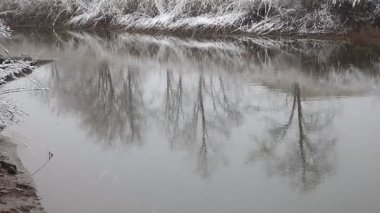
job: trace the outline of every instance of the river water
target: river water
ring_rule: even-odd
[[[3,44],[15,55],[26,54],[40,59],[53,58],[54,62],[37,69],[30,75],[6,85],[11,88],[50,89],[9,94],[9,98],[24,112],[20,123],[7,130],[8,135],[20,141],[19,153],[25,165],[33,175],[44,206],[48,212],[106,212],[161,213],[284,212],[380,212],[380,142],[380,45],[332,41],[258,38],[188,39],[128,34],[61,32],[17,32]],[[54,155],[49,161],[49,151]]]

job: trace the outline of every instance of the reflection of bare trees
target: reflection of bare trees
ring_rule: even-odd
[[[104,111],[109,111],[109,109],[106,109],[108,101],[109,102],[113,102],[115,98],[114,84],[113,83],[110,69],[109,65],[107,62],[103,61],[104,62],[101,62],[98,74],[98,89],[97,87],[98,95],[101,106],[105,108]]]
[[[207,131],[206,121],[205,114],[204,97],[204,93],[203,88],[205,84],[204,80],[203,73],[199,76],[197,99],[196,104],[194,108],[194,120],[193,118],[194,125],[194,129],[196,129],[199,117],[201,119],[200,124],[201,122],[201,146],[199,151],[198,162],[198,169],[202,176],[206,177],[209,175],[208,172],[208,144],[206,143]]]
[[[143,97],[140,84],[139,71],[131,68],[126,68],[118,69],[107,60],[100,60],[100,62],[84,66],[83,67],[88,69],[80,73],[70,73],[60,72],[56,69],[52,69],[51,76],[54,80],[51,86],[52,95],[61,98],[57,100],[64,102],[62,106],[69,111],[73,110],[80,115],[82,125],[87,127],[91,135],[95,136],[102,145],[106,147],[117,145],[121,140],[123,144],[129,144],[136,141],[140,141],[142,128],[145,121],[145,111]]]
[[[129,125],[130,133],[130,137],[132,140],[137,139],[141,139],[141,130],[144,117],[144,105],[142,92],[140,89],[138,71],[132,71],[128,70],[127,77],[127,82],[124,82],[123,85],[124,95],[127,94],[127,98],[124,101],[124,105],[123,107],[127,109],[126,114]]]
[[[221,76],[210,76],[201,71],[195,80],[183,82],[183,78],[180,72],[176,77],[172,71],[166,71],[165,109],[165,116],[171,149],[184,147],[188,150],[196,150],[197,160],[197,169],[201,176],[205,177],[209,176],[211,167],[213,167],[219,157],[217,152],[214,148],[213,144],[218,142],[218,138],[223,137],[227,137],[230,127],[239,123],[241,114],[239,106],[232,103],[237,101],[232,99],[231,95],[226,91],[225,84]]]
[[[178,134],[178,131],[179,127],[178,127],[181,116],[181,114],[183,119],[183,90],[182,75],[179,76],[179,79],[177,85],[173,85],[174,83],[174,79],[173,74],[171,71],[167,71],[166,74],[166,79],[167,83],[166,88],[166,104],[165,109],[166,107],[167,130],[171,138],[169,139],[171,148],[174,148],[175,144],[174,140],[175,141]]]
[[[312,143],[309,138],[306,131],[305,126],[309,126],[307,125],[310,124],[305,121],[305,116],[303,112],[301,101],[301,93],[299,85],[295,84],[295,89],[294,96],[297,104],[298,126],[299,133],[298,134],[298,150],[294,150],[296,158],[289,163],[289,174],[296,175],[300,178],[296,183],[300,187],[302,191],[307,191],[311,190],[317,186],[321,181],[325,175],[331,172],[331,167],[326,160],[330,157],[326,156],[326,152],[330,152],[325,148],[330,149],[334,144],[334,139],[323,139],[326,141],[319,141],[319,143]],[[309,130],[313,130],[312,128],[308,128]],[[297,163],[296,159],[300,159]],[[329,117],[328,119],[330,122],[331,120]],[[317,125],[311,125],[316,127]]]
[[[295,84],[293,96],[292,107],[289,118],[286,123],[274,128],[269,131],[272,136],[272,139],[261,143],[258,150],[254,152],[250,157],[250,161],[254,161],[260,159],[270,161],[270,166],[271,172],[277,173],[292,178],[293,184],[302,191],[306,192],[315,188],[322,181],[325,176],[333,171],[332,162],[332,150],[335,144],[335,139],[330,137],[327,133],[322,131],[326,130],[331,123],[333,118],[333,113],[324,114],[320,112],[305,114],[302,104],[301,90],[298,84]],[[284,141],[285,137],[289,134],[292,129],[291,126],[296,128],[296,143],[289,141]],[[312,141],[309,135],[314,133],[317,137],[315,142]],[[286,150],[281,157],[281,147]],[[295,116],[297,116],[297,123],[293,126]]]
[[[182,149],[195,156],[199,173],[203,176],[211,174],[217,160],[221,158],[220,148],[229,138],[229,133],[251,116],[264,117],[274,120],[279,120],[283,114],[264,114],[271,110],[284,112],[277,94],[292,93],[292,101],[284,124],[280,125],[267,120],[263,121],[262,128],[270,128],[269,132],[255,129],[253,134],[270,135],[268,140],[260,140],[261,144],[252,157],[254,161],[259,157],[271,162],[272,171],[294,179],[299,187],[312,189],[332,170],[330,153],[335,141],[327,134],[334,114],[330,109],[311,109],[308,102],[301,100],[301,89],[303,97],[323,97],[339,95],[354,95],[357,90],[353,84],[365,89],[371,86],[367,83],[379,66],[379,48],[374,46],[363,50],[354,45],[343,42],[293,40],[289,39],[278,40],[249,38],[206,41],[165,37],[161,38],[139,35],[122,34],[107,38],[86,34],[73,33],[63,38],[60,42],[59,54],[67,56],[68,64],[58,64],[59,72],[54,72],[54,77],[59,78],[52,89],[57,98],[59,108],[78,114],[83,126],[95,137],[97,142],[106,147],[122,142],[141,141],[150,129],[166,130],[167,139],[172,149]],[[252,91],[252,85],[262,85],[274,90]],[[43,46],[48,39],[42,40],[36,36],[37,41],[31,42]],[[359,72],[359,79],[348,71],[353,68]],[[259,101],[248,94],[260,95]],[[157,73],[165,72],[165,75],[158,77]],[[298,82],[294,88],[290,82]],[[20,37],[29,42],[29,37]],[[276,96],[274,101],[268,96]]]
[[[14,52],[24,51],[30,49],[32,55],[36,52],[31,48],[25,48],[26,44],[35,48],[52,48],[61,51],[69,55],[90,55],[111,58],[115,60],[126,60],[137,62],[140,70],[152,66],[169,67],[178,71],[185,71],[192,67],[198,67],[209,72],[217,71],[243,73],[249,75],[251,79],[256,79],[256,83],[262,83],[272,88],[287,91],[289,82],[297,81],[301,85],[309,85],[303,89],[303,94],[309,96],[324,95],[335,96],[359,94],[373,90],[374,84],[378,85],[380,77],[378,70],[380,63],[380,48],[379,44],[360,45],[343,41],[280,39],[276,40],[267,38],[251,38],[202,40],[183,39],[171,37],[155,37],[144,35],[103,33],[99,34],[64,32],[18,32],[14,37],[18,39],[7,41],[9,46],[20,46]],[[49,50],[46,57],[55,55],[55,51]]]
[[[138,72],[127,69],[125,78],[118,79],[120,80],[116,84],[112,78],[112,74],[110,70],[109,65],[102,63],[99,70],[98,74],[97,97],[94,97],[95,105],[93,105],[95,109],[96,115],[93,115],[95,120],[89,120],[89,124],[91,127],[93,133],[96,134],[105,141],[112,142],[116,140],[121,140],[129,143],[141,139],[141,130],[144,117],[144,105],[140,88]]]

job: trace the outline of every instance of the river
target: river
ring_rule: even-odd
[[[112,212],[161,213],[284,212],[378,212],[380,192],[380,144],[378,140],[380,136],[380,45],[339,41],[297,39],[243,38],[191,39],[149,35],[76,32],[17,31],[4,44],[13,55],[26,54],[39,59],[54,59],[53,63],[38,68],[30,75],[6,85],[12,88],[46,88],[50,89],[10,94],[9,98],[24,112],[20,123],[7,130],[8,135],[22,142],[18,152],[25,165],[33,175],[44,206],[48,212]],[[49,151],[54,155],[49,161]]]

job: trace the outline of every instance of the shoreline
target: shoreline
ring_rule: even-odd
[[[56,32],[86,32],[98,34],[108,33],[121,34],[125,33],[149,35],[154,36],[169,36],[187,39],[222,39],[246,37],[251,38],[264,38],[279,39],[283,38],[300,39],[334,40],[343,40],[360,43],[380,43],[380,27],[376,26],[362,26],[344,33],[306,33],[302,34],[296,33],[278,33],[258,34],[243,32],[244,31],[226,32],[218,31],[212,32],[208,32],[193,30],[169,30],[147,29],[125,29],[116,27],[112,28],[103,27],[85,28],[80,29],[67,27],[40,26],[28,25],[9,25],[11,31],[34,30],[42,31],[46,30]]]
[[[0,161],[3,163],[0,167],[0,213],[14,213],[21,212],[42,213],[46,212],[42,206],[36,188],[32,175],[26,170],[17,154],[17,145],[7,138],[3,136],[0,136]],[[9,170],[7,165],[12,165],[16,166],[16,174],[9,174],[14,172]]]

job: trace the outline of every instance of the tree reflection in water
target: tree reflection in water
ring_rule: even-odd
[[[145,111],[142,93],[140,86],[140,81],[139,72],[129,67],[116,71],[116,67],[107,60],[103,59],[98,63],[92,63],[90,68],[91,72],[84,72],[79,75],[80,80],[69,80],[78,76],[75,72],[75,76],[61,74],[56,65],[52,67],[49,85],[51,89],[50,95],[61,97],[64,104],[60,111],[63,109],[70,111],[74,109],[80,116],[82,125],[89,129],[89,134],[96,137],[95,142],[99,143],[104,147],[113,147],[121,145],[127,145],[141,142],[141,132],[145,122]],[[118,144],[121,140],[123,144]]]
[[[102,135],[104,141],[112,141],[119,139],[128,143],[132,143],[133,141],[141,139],[141,127],[144,118],[142,94],[140,90],[139,79],[138,72],[129,69],[125,71],[126,77],[122,76],[121,82],[118,83],[119,88],[116,89],[112,77],[110,66],[107,62],[102,62],[98,72],[97,97],[94,99],[98,102],[94,105],[97,116],[94,116],[95,121],[89,121],[89,125],[92,126],[92,130],[94,133]]]
[[[334,109],[327,108],[322,111],[310,111],[306,114],[303,107],[303,103],[302,99],[300,86],[296,83],[292,94],[293,98],[292,105],[289,117],[285,124],[275,125],[270,131],[271,138],[261,142],[258,149],[251,153],[249,158],[249,162],[254,162],[260,160],[265,160],[269,162],[268,167],[271,174],[277,174],[292,178],[292,184],[303,192],[307,192],[312,190],[321,183],[326,176],[333,173],[335,160],[333,154],[336,140],[330,131],[332,123],[335,113]],[[288,134],[298,135],[294,138],[290,137],[286,138]],[[292,132],[292,126],[297,130]],[[316,141],[310,140],[312,136]],[[294,123],[295,117],[297,117],[296,123]]]
[[[230,127],[239,123],[241,119],[239,106],[234,107],[229,104],[230,100],[229,94],[227,94],[224,88],[225,86],[221,76],[216,76],[205,75],[203,71],[199,71],[195,86],[192,82],[187,82],[184,89],[183,75],[179,74],[178,79],[175,83],[174,79],[173,72],[167,70],[166,75],[166,82],[165,109],[167,129],[171,149],[179,149],[184,148],[190,150],[197,150],[197,170],[202,177],[208,177],[210,174],[210,166],[215,167],[218,162],[224,161],[223,156],[220,156],[219,149],[221,144],[216,141],[222,136],[228,137]],[[187,106],[183,106],[183,98],[185,92],[187,98],[186,102],[191,101]],[[217,83],[214,82],[216,78]]]
[[[166,73],[166,97],[165,106],[166,120],[166,125],[167,131],[170,137],[169,142],[172,149],[176,147],[175,140],[177,140],[178,132],[178,127],[181,117],[183,121],[184,114],[183,107],[183,90],[182,75],[179,76],[178,83],[177,85],[173,85],[174,77],[172,72],[168,70]]]
[[[47,48],[49,53],[68,57],[62,61],[58,61],[52,68],[50,78],[55,80],[50,86],[50,95],[58,101],[55,107],[69,114],[77,114],[83,128],[92,136],[95,143],[101,144],[104,149],[112,149],[121,146],[143,143],[152,128],[159,132],[172,150],[184,150],[191,156],[201,177],[207,177],[217,170],[218,166],[227,162],[228,144],[236,143],[249,143],[252,135],[258,134],[257,140],[259,144],[249,156],[249,163],[264,160],[270,173],[291,178],[294,185],[302,191],[313,190],[326,176],[334,171],[334,148],[336,143],[332,128],[332,122],[336,113],[334,107],[328,106],[324,108],[315,105],[310,101],[303,101],[307,98],[341,96],[351,96],[370,91],[377,86],[380,78],[377,71],[380,63],[380,48],[375,46],[367,49],[372,54],[363,54],[361,49],[353,45],[342,42],[257,39],[249,38],[223,41],[215,40],[210,41],[172,38],[161,38],[129,34],[105,38],[84,34],[73,33],[58,43],[43,43],[50,40],[37,36],[32,43]],[[255,119],[264,121],[237,138],[239,141],[231,141],[231,136]],[[284,103],[283,95],[292,93],[291,107]],[[9,46],[20,45],[19,49],[25,51],[25,44],[33,51],[41,47],[29,47],[28,44],[17,43]],[[284,125],[279,122],[283,113],[287,113]],[[276,108],[277,112],[271,112],[271,108]],[[23,40],[32,39],[28,36]],[[352,53],[347,56],[347,50]],[[276,96],[273,100],[269,96]]]

